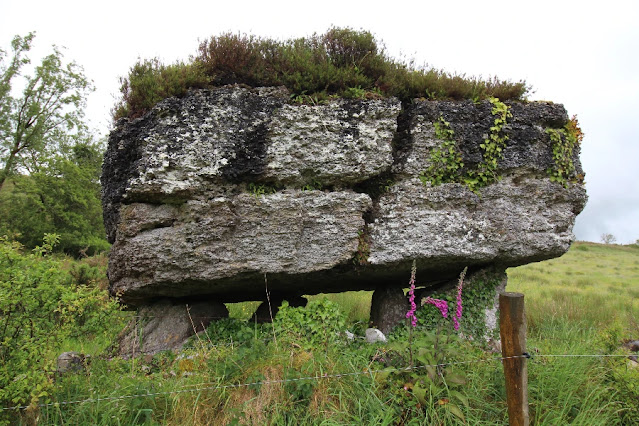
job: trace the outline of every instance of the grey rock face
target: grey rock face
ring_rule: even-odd
[[[306,184],[313,184],[345,186],[366,180],[388,169],[392,163],[391,144],[400,108],[398,100],[376,101],[336,101],[327,105],[287,105],[281,96],[264,95],[262,91],[233,88],[195,91],[182,99],[170,98],[160,103],[147,115],[130,123],[122,123],[111,134],[103,169],[106,179],[103,195],[105,221],[110,242],[116,240],[115,228],[119,220],[120,204],[141,201],[156,203],[179,203],[199,195],[218,192],[220,185],[250,182],[268,182],[274,185],[287,185],[299,188]]]
[[[544,178],[513,173],[483,190],[480,197],[461,184],[446,184],[434,187],[426,186],[417,178],[403,181],[395,185],[385,194],[380,197],[374,222],[368,225],[372,242],[369,263],[382,265],[397,263],[410,259],[419,259],[421,268],[430,270],[450,268],[460,271],[466,266],[496,263],[511,266],[560,256],[567,251],[572,240],[572,229],[575,205],[580,211],[585,201],[583,189],[577,186],[564,189]]]
[[[559,256],[571,245],[573,221],[587,200],[583,186],[578,184],[561,185],[550,181],[546,171],[554,165],[552,142],[545,129],[561,129],[569,118],[562,106],[546,103],[511,103],[512,117],[502,131],[509,137],[496,170],[502,179],[474,193],[461,184],[424,185],[417,176],[428,167],[433,150],[442,146],[433,126],[440,116],[449,122],[466,168],[476,167],[484,158],[480,147],[494,123],[491,103],[417,101],[403,106],[396,100],[338,100],[316,106],[288,104],[286,94],[276,90],[231,88],[194,91],[181,99],[166,99],[145,116],[130,122],[122,120],[111,134],[103,168],[103,200],[105,224],[112,246],[109,268],[111,292],[130,305],[144,305],[159,297],[186,298],[205,295],[221,302],[265,299],[264,274],[268,275],[268,289],[276,293],[297,295],[403,285],[414,258],[421,275],[435,283],[454,280],[464,267],[481,268],[496,265],[503,268]],[[582,173],[577,150],[572,154],[577,174]]]
[[[111,291],[130,303],[159,296],[174,297],[186,297],[195,293],[224,295],[223,300],[262,300],[265,295],[263,274],[278,274],[285,273],[293,277],[327,269],[349,262],[358,246],[358,233],[364,225],[363,213],[372,206],[368,195],[349,192],[300,191],[296,190],[256,197],[245,193],[228,196],[218,196],[211,200],[193,199],[178,207],[137,203],[123,206],[117,238],[112,248],[109,267],[109,277],[112,283]],[[273,290],[296,293],[307,293],[304,281],[273,286]]]

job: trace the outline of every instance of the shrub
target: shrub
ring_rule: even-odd
[[[169,65],[162,64],[159,59],[155,58],[150,60],[140,60],[130,68],[128,77],[120,79],[121,86],[120,90],[122,97],[112,112],[114,119],[122,117],[136,118],[141,116],[157,103],[165,98],[184,95],[189,88],[195,88],[204,87],[208,81],[198,62],[186,64],[181,62]]]
[[[59,238],[54,234],[46,234],[44,244],[33,251],[25,253],[20,243],[8,241],[6,237],[0,238],[0,402],[4,406],[31,404],[41,399],[48,399],[53,386],[52,375],[56,350],[66,337],[94,335],[105,332],[111,321],[104,320],[118,311],[117,303],[97,288],[74,285],[70,274],[64,269],[62,260],[49,255]]]
[[[303,348],[323,347],[327,350],[329,343],[335,342],[345,327],[345,318],[338,305],[325,298],[310,301],[306,307],[292,308],[285,301],[281,306],[275,319],[274,325],[277,332],[282,339],[291,341],[300,344]]]
[[[190,62],[164,65],[157,59],[141,60],[131,68],[128,77],[121,78],[121,89],[122,98],[113,111],[113,119],[124,117],[134,118],[141,116],[160,100],[170,96],[181,96],[190,88],[236,84],[252,86],[287,86],[294,100],[324,100],[331,96],[360,98],[366,96],[395,96],[406,102],[416,98],[443,99],[472,99],[476,101],[490,97],[497,97],[503,101],[523,99],[530,88],[522,81],[515,83],[492,78],[486,80],[449,73],[439,70],[415,67],[412,63],[399,62],[389,57],[370,32],[353,30],[349,28],[331,28],[325,34],[284,41],[256,37],[251,35],[227,33],[203,41],[199,46],[198,53]]]

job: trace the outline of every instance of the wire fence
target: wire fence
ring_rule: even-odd
[[[91,398],[27,405],[19,405],[0,408],[2,412],[10,411],[23,410],[36,407],[40,408],[65,406],[79,404],[120,401],[137,398],[148,398],[189,393],[210,391],[304,381],[338,379],[363,375],[370,375],[372,379],[378,374],[383,374],[412,371],[430,368],[442,368],[451,366],[502,361],[513,359],[557,358],[614,357],[629,357],[629,354],[545,354],[524,352],[520,355],[495,357],[480,359],[414,366],[396,367],[388,367],[374,370],[369,368],[357,371],[318,375],[294,378],[255,381],[242,383],[221,384],[225,377],[219,377],[209,382],[190,385],[188,389],[183,389],[112,396],[100,396]],[[129,315],[136,330],[140,325],[140,320],[151,320],[157,318],[173,318],[188,319],[195,332],[196,327],[195,323],[203,320],[229,318],[222,316],[215,316],[191,315],[188,305],[186,305],[186,314],[164,315]],[[256,339],[245,341],[213,342],[204,327],[203,338],[198,337],[198,341],[194,343],[194,349],[242,346],[256,341],[273,342],[274,338]],[[147,353],[139,348],[132,355],[141,355]]]
[[[217,382],[211,382],[195,384],[192,388],[167,391],[151,392],[126,395],[110,396],[37,404],[37,408],[56,407],[77,404],[108,402],[137,398],[144,398],[198,392],[267,385],[303,381],[337,379],[362,375],[369,375],[373,378],[375,374],[412,371],[429,368],[441,368],[450,366],[492,362],[513,359],[523,359],[534,360],[534,358],[555,357],[630,357],[626,354],[533,354],[525,353],[521,355],[506,357],[493,357],[485,359],[462,361],[414,366],[398,367],[391,367],[373,370],[367,369],[359,371],[329,374],[323,374],[305,377],[247,382],[248,383],[219,384],[224,378],[217,378]],[[2,411],[24,410],[34,406],[24,405],[8,407],[2,407]]]

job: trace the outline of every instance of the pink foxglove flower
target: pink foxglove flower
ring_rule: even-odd
[[[415,314],[417,307],[415,303],[415,283],[416,267],[416,263],[417,262],[413,261],[411,272],[411,277],[409,282],[410,288],[408,293],[409,297],[410,308],[405,317],[411,319],[411,323],[414,328],[417,324],[417,318]]]
[[[459,320],[462,316],[462,296],[463,282],[465,275],[467,271],[467,266],[462,272],[459,279],[457,289],[457,296],[456,300],[457,304],[456,315],[452,318],[454,325],[454,329],[458,331],[460,327]]]
[[[446,301],[439,299],[435,299],[431,297],[428,297],[424,299],[423,298],[422,305],[427,304],[431,304],[437,307],[439,310],[443,318],[448,318],[448,305]]]
[[[468,268],[465,268],[462,272],[460,276],[457,288],[456,306],[456,310],[455,314],[451,316],[455,330],[459,330],[460,326],[459,321],[462,316],[463,307],[462,302],[462,297],[463,281]],[[438,308],[443,318],[448,318],[448,303],[444,300],[439,299],[435,299],[431,297],[428,297],[422,300],[422,306],[426,304],[432,304]]]

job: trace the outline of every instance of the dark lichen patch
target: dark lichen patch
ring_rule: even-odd
[[[255,128],[248,130],[245,134],[243,143],[238,143],[234,144],[235,152],[232,158],[222,169],[222,174],[225,179],[230,182],[235,183],[254,180],[262,174],[266,165],[265,161],[267,150],[266,135],[268,132],[267,124],[262,122],[258,124]]]
[[[102,185],[101,191],[104,223],[107,234],[107,240],[111,243],[115,242],[117,224],[119,223],[119,208],[126,189],[131,179],[135,178],[139,175],[138,165],[142,157],[142,139],[150,124],[151,118],[147,117],[129,125],[121,123],[111,132],[108,142],[108,148],[103,159],[101,182],[109,182]]]

